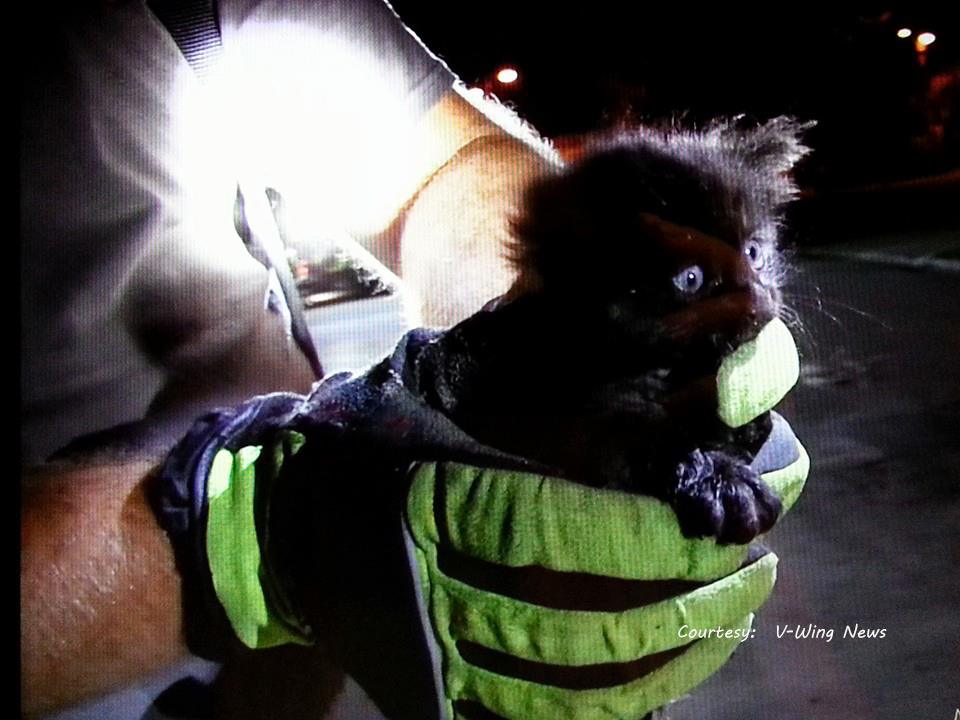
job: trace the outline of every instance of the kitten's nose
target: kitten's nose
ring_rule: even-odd
[[[751,320],[758,326],[764,325],[776,317],[779,300],[779,290],[766,286],[757,279],[752,279],[747,287],[750,294],[750,312]]]

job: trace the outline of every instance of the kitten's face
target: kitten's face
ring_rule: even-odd
[[[617,272],[607,292],[596,297],[607,320],[618,327],[618,334],[628,337],[654,329],[656,335],[679,348],[694,345],[726,351],[749,339],[778,314],[781,306],[780,277],[780,255],[774,240],[745,231],[725,240],[697,228],[668,221],[649,213],[641,213],[636,220],[636,238],[645,251],[643,258],[620,258],[619,262],[636,269],[633,278]]]
[[[600,149],[553,178],[530,190],[524,216],[516,223],[521,271],[535,274],[540,293],[570,307],[590,329],[591,341],[602,347],[648,351],[652,342],[680,351],[711,350],[714,357],[748,340],[780,312],[783,262],[776,243],[781,210],[795,189],[785,173],[804,150],[796,138],[801,127],[778,120],[747,134],[725,125],[712,132],[633,136]]]

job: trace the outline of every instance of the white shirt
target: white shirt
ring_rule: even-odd
[[[410,168],[409,128],[452,86],[454,78],[379,0],[221,0],[219,9],[224,53],[209,84],[201,84],[162,25],[140,0],[94,7],[83,17],[60,23],[51,18],[25,86],[21,146],[22,448],[24,462],[39,460],[74,436],[140,418],[172,370],[189,372],[229,349],[244,352],[243,338],[262,318],[267,274],[247,252],[234,229],[232,205],[241,172],[279,189],[300,211],[299,220],[363,233],[372,208],[390,203],[391,174]]]

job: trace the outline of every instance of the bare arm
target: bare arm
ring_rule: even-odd
[[[23,712],[28,716],[61,707],[104,692],[172,664],[187,653],[181,633],[180,583],[167,537],[155,521],[143,491],[154,463],[143,460],[81,467],[51,464],[28,471],[24,478],[22,514],[21,597],[21,692]]]
[[[406,188],[409,198],[396,212],[392,225],[373,243],[378,254],[401,275],[419,301],[423,325],[448,326],[477,311],[487,301],[509,289],[516,274],[507,259],[507,250],[512,238],[508,223],[529,180],[556,169],[559,163],[549,146],[532,131],[490,99],[469,102],[452,89],[425,117],[418,131],[424,136],[416,140],[425,152],[418,185]]]
[[[401,275],[414,289],[421,301],[421,318],[426,325],[449,326],[476,312],[489,300],[506,292],[514,281],[515,272],[507,257],[511,237],[508,221],[527,182],[542,170],[541,160],[513,138],[484,137],[472,141],[427,183],[408,212],[401,242]]]

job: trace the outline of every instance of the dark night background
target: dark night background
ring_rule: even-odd
[[[694,123],[718,115],[744,115],[761,120],[784,113],[819,123],[806,139],[816,152],[798,168],[799,181],[813,201],[800,208],[801,226],[812,234],[823,230],[825,213],[832,224],[844,222],[832,197],[841,190],[844,215],[861,216],[865,200],[858,191],[869,187],[875,223],[887,227],[905,211],[912,215],[911,223],[955,214],[952,199],[960,186],[960,23],[952,3],[848,4],[825,9],[802,3],[772,3],[763,8],[719,4],[708,7],[668,1],[663,8],[649,3],[618,3],[602,0],[568,5],[495,1],[434,5],[412,0],[397,0],[393,5],[403,18],[469,85],[482,86],[513,106],[544,134],[562,143],[564,138],[633,119],[684,118]],[[494,81],[496,70],[506,64],[518,68],[521,80],[508,87]],[[914,39],[923,31],[935,32],[937,39],[920,58]],[[911,27],[914,36],[903,40],[895,34],[900,27]]]

